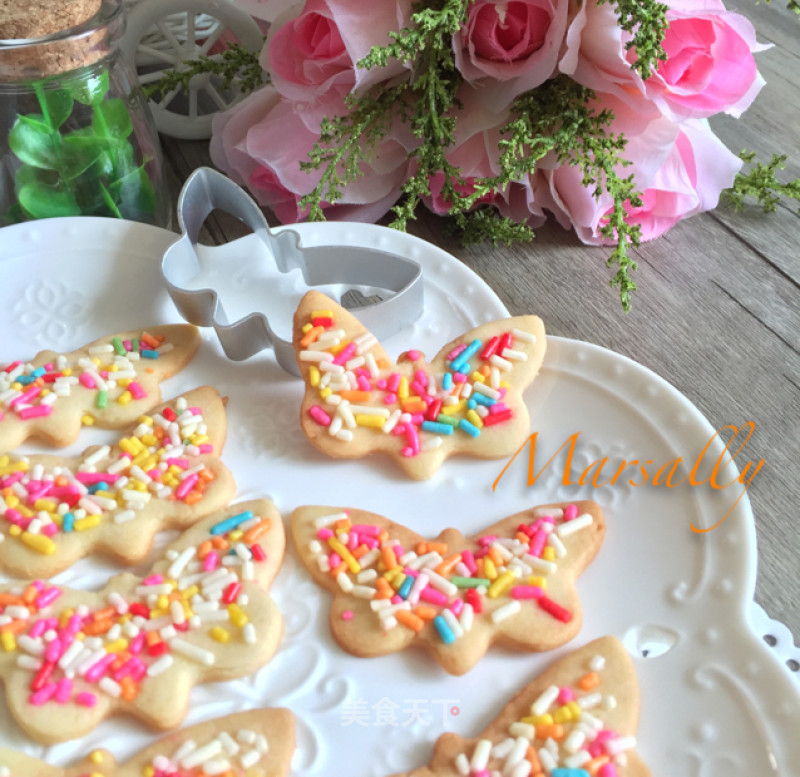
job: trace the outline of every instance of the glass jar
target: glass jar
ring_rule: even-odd
[[[31,219],[84,215],[126,218],[168,228],[171,221],[171,206],[166,191],[163,163],[157,133],[147,103],[118,45],[124,29],[124,12],[121,0],[96,0],[96,8],[89,19],[60,32],[0,40],[0,226]],[[31,26],[8,24],[0,30],[48,30],[30,19]]]

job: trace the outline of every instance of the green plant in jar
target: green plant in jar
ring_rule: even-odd
[[[123,99],[109,96],[109,77],[107,71],[55,84],[44,80],[31,83],[41,111],[17,115],[8,138],[9,149],[19,163],[14,176],[16,201],[4,216],[9,222],[50,217],[88,215],[138,219],[154,212],[157,206],[156,192],[146,170],[148,159],[138,163],[131,138],[134,128],[128,107]],[[70,123],[70,119],[78,111],[90,113],[80,121]],[[69,129],[72,123],[80,125],[80,129]]]

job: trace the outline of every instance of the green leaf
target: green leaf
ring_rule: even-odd
[[[40,116],[32,115],[18,117],[9,135],[9,146],[13,153],[24,163],[35,167],[47,169],[57,169],[60,163],[58,150],[60,142],[60,137],[58,132],[50,127]]]
[[[63,138],[62,147],[62,166],[61,171],[64,178],[70,180],[79,176],[91,167],[105,151],[106,145],[94,138],[82,136],[69,135]]]
[[[104,97],[108,91],[109,87],[109,73],[105,71],[99,75],[88,76],[69,84],[67,87],[70,93],[75,100],[85,105],[93,105],[99,103]]]
[[[33,219],[81,215],[81,210],[70,192],[58,189],[39,182],[34,182],[22,187],[19,194],[19,202],[28,217]]]
[[[99,136],[109,136],[120,139],[125,139],[133,132],[133,126],[128,109],[124,101],[118,97],[113,99],[106,100],[95,105],[95,111],[92,121],[92,127]]]
[[[120,212],[123,218],[135,219],[143,214],[154,213],[156,204],[156,196],[154,188],[145,169],[144,164],[127,175],[112,183],[108,188],[110,193],[118,204]]]
[[[59,128],[67,119],[72,113],[74,102],[72,97],[68,91],[64,90],[53,90],[51,91],[43,90],[39,95],[40,102],[43,102],[43,112],[45,111],[53,128]]]

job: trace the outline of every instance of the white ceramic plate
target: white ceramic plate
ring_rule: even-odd
[[[493,492],[491,486],[505,462],[450,459],[430,482],[409,482],[389,460],[338,462],[323,457],[300,436],[295,413],[301,394],[301,384],[281,372],[268,352],[243,363],[227,362],[211,332],[206,331],[200,352],[189,368],[164,385],[166,397],[207,382],[229,396],[229,436],[223,457],[237,478],[240,499],[269,494],[286,516],[300,503],[349,504],[379,512],[432,536],[455,519],[466,534],[537,502],[594,497],[606,511],[608,537],[597,559],[577,582],[584,606],[584,625],[575,646],[607,633],[620,637],[634,654],[643,697],[637,749],[655,775],[698,777],[800,775],[800,695],[789,674],[748,626],[756,563],[754,521],[746,497],[719,527],[703,535],[692,532],[689,525],[712,526],[735,500],[734,488],[719,492],[700,487],[564,486],[562,454],[531,488],[526,485],[527,452],[515,461]],[[416,650],[371,661],[352,658],[333,643],[326,624],[330,597],[310,582],[291,552],[273,590],[287,622],[284,643],[273,661],[250,679],[195,688],[188,723],[252,706],[286,705],[297,714],[299,735],[295,774],[377,777],[423,765],[431,755],[433,742],[445,729],[473,737],[498,713],[508,698],[556,657],[492,650],[469,676],[454,679]],[[157,261],[175,235],[135,224],[95,219],[65,219],[22,225],[0,231],[0,361],[29,356],[42,347],[68,350],[108,332],[179,319],[160,283]],[[680,393],[643,367],[597,346],[550,337],[543,372],[527,394],[534,429],[539,431],[536,469],[573,433],[581,432],[573,464],[574,477],[594,460],[609,457],[609,475],[622,459],[653,460],[657,465],[680,456],[693,463],[715,430]],[[393,248],[423,264],[427,312],[386,344],[391,355],[414,345],[433,355],[440,345],[471,326],[507,314],[500,301],[480,279],[449,255],[419,240],[377,227],[334,223],[299,227],[306,245],[340,243]],[[123,759],[155,737],[130,719],[110,720],[84,740],[45,749],[27,741],[4,711],[0,743],[22,748],[55,764],[67,764],[101,742]],[[224,266],[226,305],[247,311],[247,277],[259,252],[251,237],[206,255]],[[99,587],[114,569],[99,560],[84,560],[58,580],[78,586]],[[285,316],[300,293],[296,278],[276,280],[285,301],[274,310]],[[75,451],[114,434],[88,430]]]

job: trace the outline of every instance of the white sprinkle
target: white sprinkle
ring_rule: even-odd
[[[492,742],[486,739],[482,739],[476,744],[470,764],[471,768],[473,772],[479,772],[485,769],[488,763],[492,748]]]
[[[180,638],[175,637],[169,643],[172,650],[186,657],[208,666],[214,665],[216,658],[214,653],[199,647]]]
[[[519,612],[521,608],[521,604],[517,599],[491,612],[491,617],[492,621],[497,624]]]
[[[556,531],[561,538],[568,536],[582,529],[589,527],[593,522],[593,515],[586,513],[570,521],[563,522],[557,527]]]
[[[531,707],[531,715],[536,716],[540,716],[545,714],[558,697],[559,691],[559,687],[554,685],[547,688],[533,703]]]

